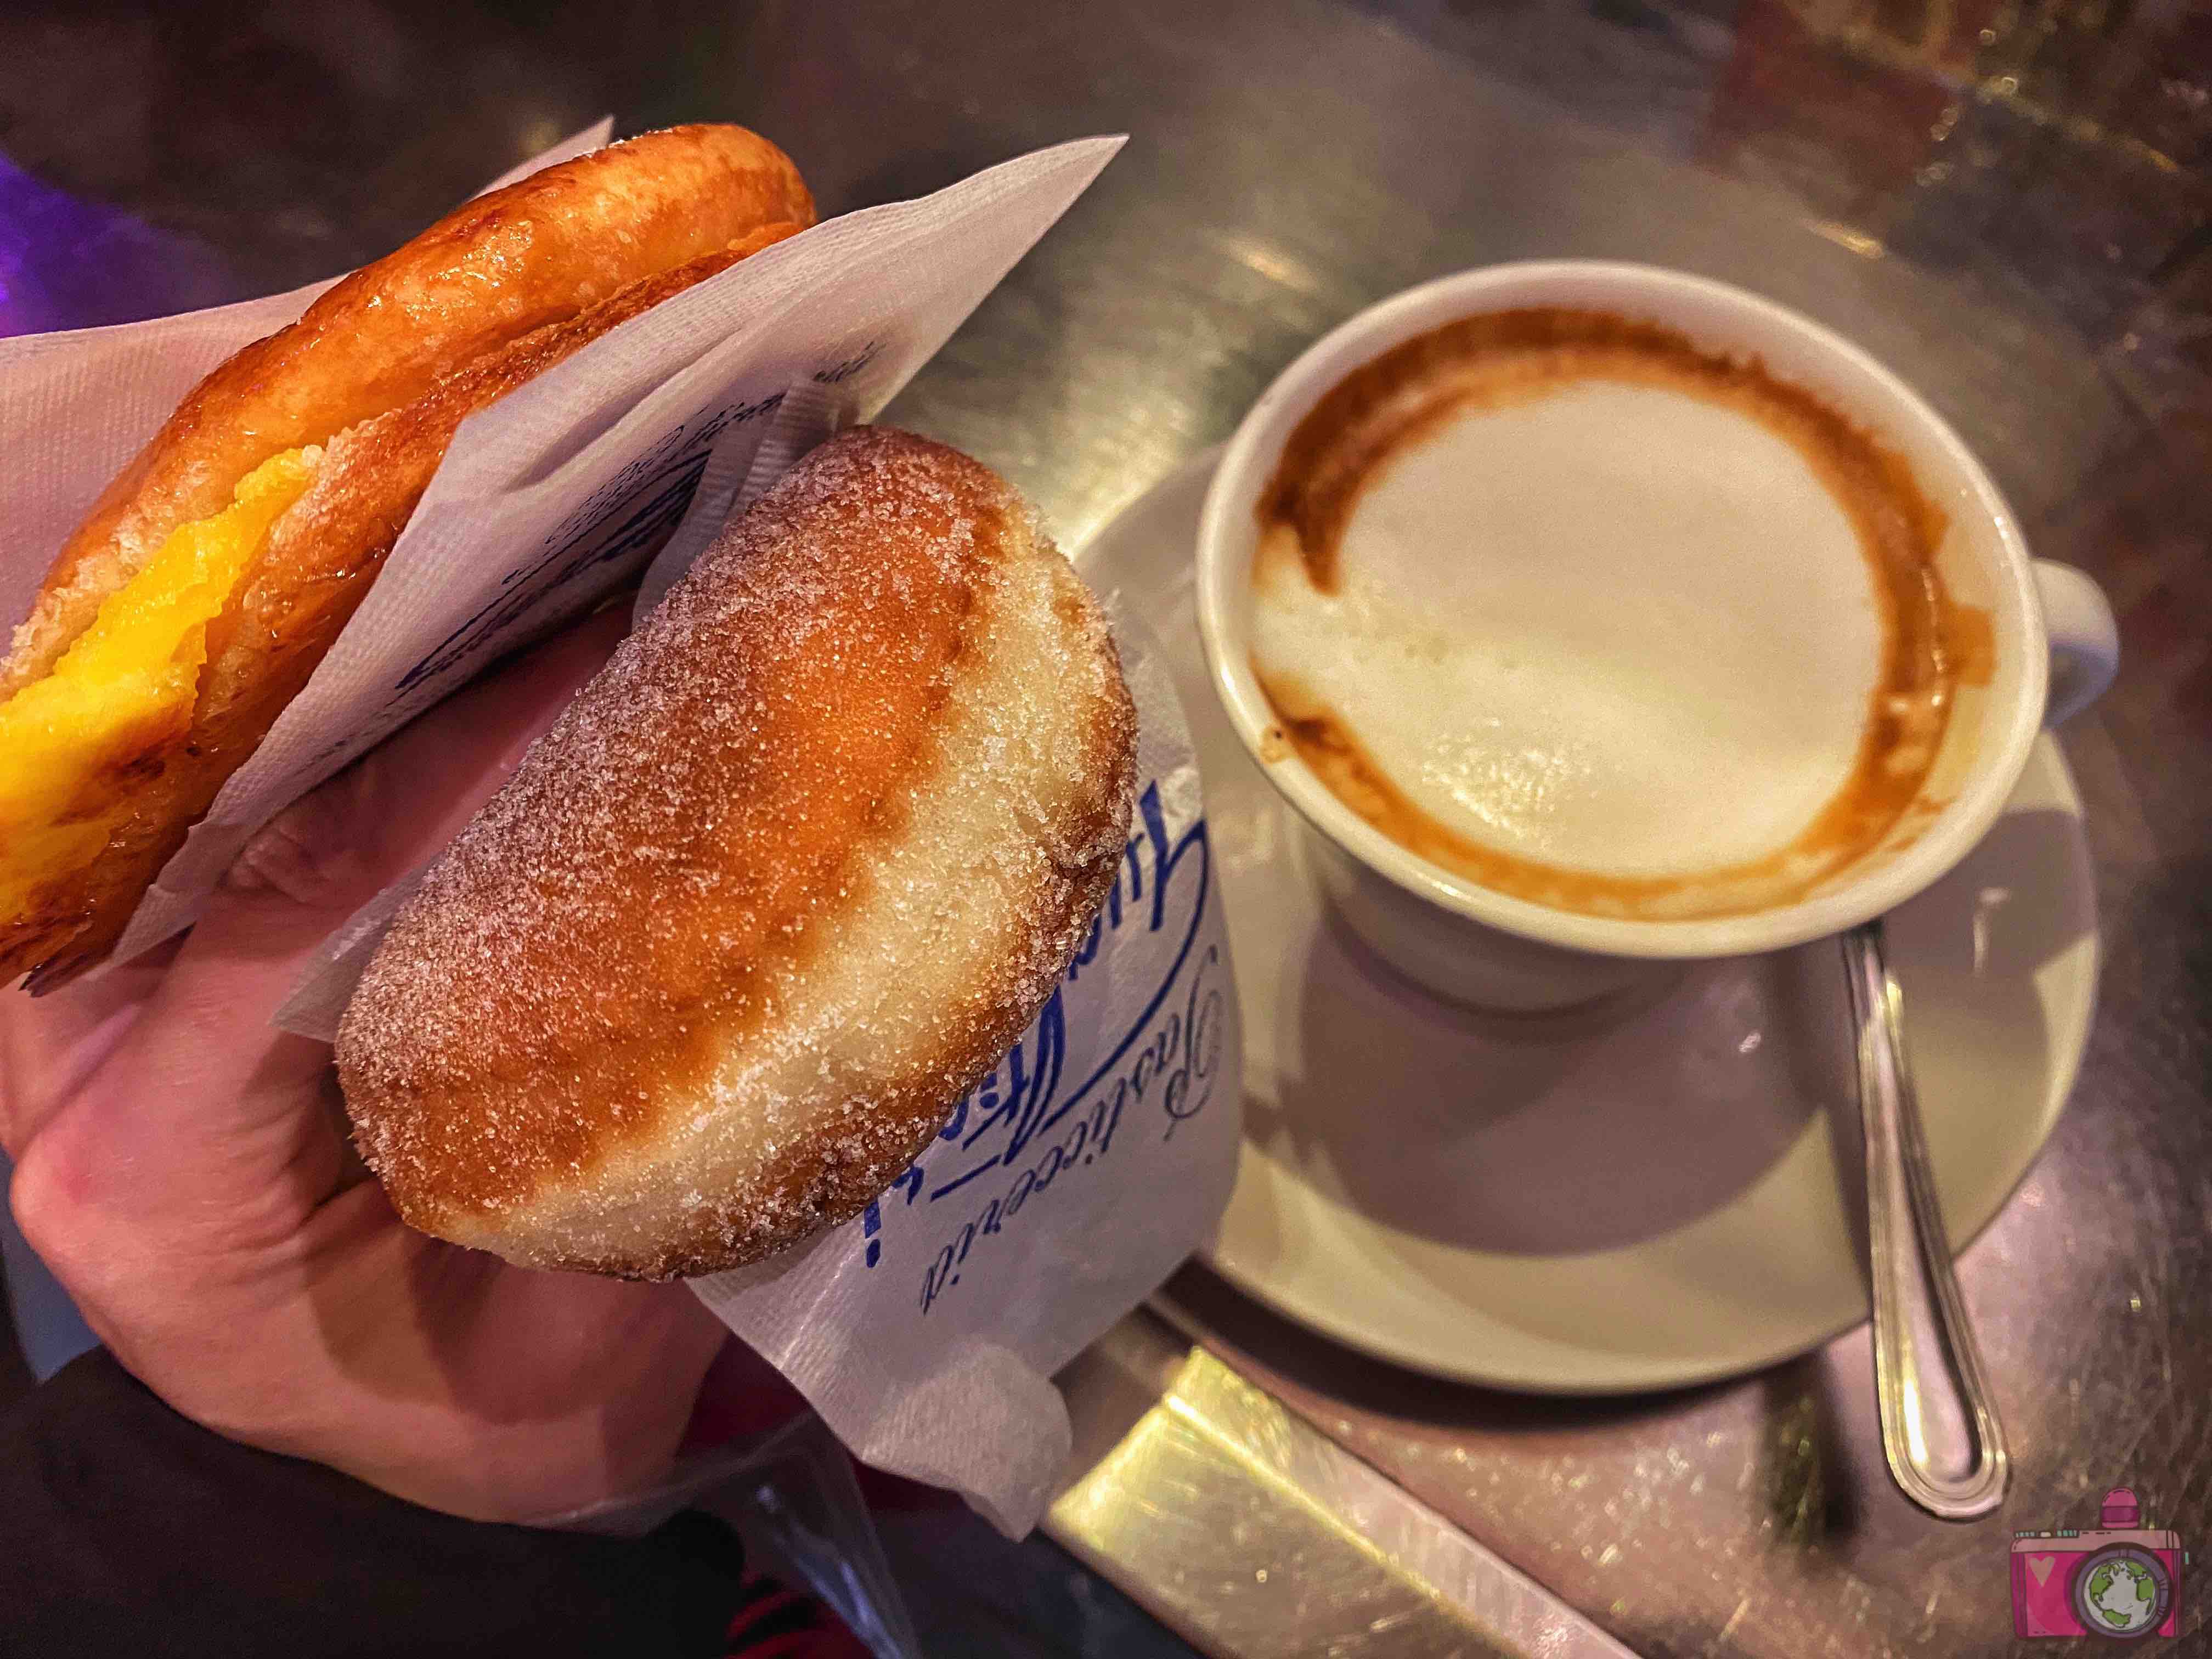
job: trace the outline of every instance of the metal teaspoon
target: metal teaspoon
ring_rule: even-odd
[[[1902,998],[1887,963],[1882,922],[1878,919],[1840,936],[1853,1018],[1865,1150],[1875,1378],[1881,1437],[1887,1465],[1898,1487],[1917,1505],[1940,1519],[1966,1522],[1991,1512],[2002,1501],[2009,1475],[2008,1453],[1956,1279],[1930,1169],[1917,1103],[1902,1042]]]

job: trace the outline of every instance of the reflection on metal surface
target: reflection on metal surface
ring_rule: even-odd
[[[1863,258],[1875,259],[1883,258],[1887,251],[1880,239],[1834,222],[1815,220],[1808,226],[1814,233]]]
[[[1224,250],[1233,258],[1268,282],[1307,294],[1323,292],[1325,285],[1320,276],[1286,250],[1272,245],[1259,237],[1231,235],[1224,239]]]
[[[1192,1642],[1220,1655],[1376,1659],[1632,1659],[1628,1650],[1200,1348],[1194,1348],[1142,1313],[1126,1322],[1061,1376],[1078,1427],[1079,1475],[1056,1502],[1046,1522],[1050,1535],[1095,1569],[1138,1595]]]
[[[2005,5],[2007,27],[1976,27],[1969,37],[1964,26],[1997,15],[1997,9],[1951,0],[1856,0],[1840,6],[1826,0],[1784,0],[1808,32],[1887,70],[1922,76],[1977,100],[2000,105],[2039,128],[2052,130],[2084,148],[2112,151],[2170,174],[2184,170],[2176,159],[2136,133],[2118,130],[2081,110],[2024,90],[2026,58],[2035,57],[2039,46],[2080,62],[2101,57],[2124,63],[2129,55],[2133,8],[2109,6],[2098,0],[2032,0]],[[1956,118],[1955,106],[1942,122],[1945,131]]]

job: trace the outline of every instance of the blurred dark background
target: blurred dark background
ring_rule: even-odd
[[[1151,115],[1169,84],[1146,60],[1231,51],[1214,72],[1233,82],[1235,37],[1246,35],[1255,63],[1310,33],[1297,5],[807,3],[805,0],[474,5],[399,0],[85,7],[19,0],[0,19],[0,148],[27,202],[51,191],[119,211],[149,234],[114,249],[116,264],[158,249],[179,293],[252,295],[331,274],[389,248],[496,169],[609,111],[625,131],[687,118],[738,118],[785,138],[819,188],[826,212],[939,185],[1014,148]],[[2203,263],[2211,244],[2204,161],[2212,137],[2212,9],[2182,0],[1370,0],[1328,9],[1429,44],[1638,148],[1788,190],[1816,214],[1922,258],[1973,246],[2033,263],[2077,322],[2115,324]],[[163,295],[109,287],[99,260],[77,264],[9,198],[9,306],[39,306],[40,281],[78,290],[40,315],[9,312],[8,331],[141,316]],[[1334,64],[1316,60],[1308,97],[1328,98]],[[1219,14],[1179,41],[1180,24],[1210,9]],[[1195,172],[1216,159],[1197,150],[1180,159]]]

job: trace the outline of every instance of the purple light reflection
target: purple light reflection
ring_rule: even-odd
[[[83,201],[27,173],[0,155],[0,337],[137,320],[205,307],[243,297],[226,262],[216,251],[190,237],[157,228],[107,205]]]

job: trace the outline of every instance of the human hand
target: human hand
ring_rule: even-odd
[[[410,1231],[352,1153],[328,1047],[279,1031],[268,1022],[323,939],[378,890],[428,858],[463,825],[621,637],[621,617],[599,617],[433,711],[282,816],[251,844],[189,939],[107,975],[36,1000],[0,988],[0,1139],[16,1164],[10,1196],[20,1227],[119,1361],[179,1412],[235,1440],[327,1464],[398,1496],[472,1519],[522,1520],[556,1514],[647,1485],[668,1466],[725,1330],[684,1288],[526,1270]]]

